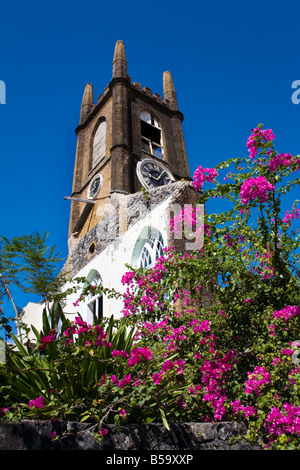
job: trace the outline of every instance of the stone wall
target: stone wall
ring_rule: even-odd
[[[95,439],[94,435],[97,431],[97,427],[87,423],[48,421],[39,421],[23,420],[18,423],[0,422],[0,450],[94,450],[117,451],[182,451],[217,450],[258,450],[258,447],[251,447],[244,438],[240,440],[231,442],[231,439],[245,434],[245,428],[242,423],[233,422],[203,423],[171,424],[168,431],[162,424],[132,425],[121,426],[118,431],[114,425],[107,425],[108,433],[100,441]],[[55,431],[56,437],[52,438]]]

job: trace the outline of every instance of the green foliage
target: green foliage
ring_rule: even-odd
[[[132,345],[134,330],[128,331],[123,321],[117,322],[111,317],[105,326],[105,332],[106,342],[111,346],[86,347],[84,342],[94,341],[95,332],[104,330],[99,324],[86,329],[83,335],[76,337],[75,330],[70,321],[66,319],[59,303],[54,303],[48,316],[45,308],[43,312],[43,331],[39,332],[32,326],[33,331],[36,337],[36,343],[24,345],[12,334],[14,345],[6,344],[6,364],[0,367],[0,381],[1,385],[0,406],[9,406],[14,412],[14,417],[26,416],[30,418],[48,417],[48,418],[93,420],[99,416],[99,408],[103,400],[99,399],[98,384],[102,377],[113,371],[122,373],[122,365],[111,364],[111,351],[115,348],[121,348],[130,353]],[[30,400],[34,400],[42,395],[46,404],[41,409],[28,406]],[[59,335],[54,328],[59,318],[61,332],[69,332],[68,336]],[[49,342],[43,343],[43,338],[49,338]]]
[[[26,331],[26,326],[22,322],[19,309],[14,300],[16,289],[28,294],[38,295],[47,304],[55,299],[66,281],[66,276],[63,272],[58,272],[58,264],[61,260],[58,254],[54,253],[55,247],[49,248],[46,243],[48,236],[48,231],[41,235],[37,232],[33,233],[34,234],[14,237],[10,240],[3,236],[0,236],[0,301],[9,300],[14,310],[18,333],[22,343],[21,330]],[[1,311],[0,331],[2,328],[8,337],[12,329],[8,322],[12,319],[5,316],[5,305]]]
[[[285,160],[274,151],[272,141],[261,137],[259,125],[251,136],[260,154],[254,159],[232,159],[217,166],[218,173],[234,165],[236,171],[227,173],[225,184],[215,180],[215,187],[204,192],[199,202],[207,204],[211,197],[223,199],[229,205],[224,212],[206,214],[204,245],[200,250],[176,255],[170,247],[151,269],[130,269],[124,276],[124,319],[116,321],[112,318],[97,325],[87,325],[78,317],[73,323],[65,318],[59,304],[54,301],[49,318],[44,311],[42,332],[35,331],[36,345],[23,345],[14,337],[14,347],[8,346],[7,363],[0,367],[0,408],[5,420],[23,417],[82,420],[103,425],[109,423],[162,421],[168,429],[170,422],[239,420],[246,423],[250,442],[259,443],[261,448],[281,449],[300,449],[300,378],[299,357],[295,354],[300,345],[300,261],[299,230],[292,225],[300,215],[295,206],[284,217],[282,211],[282,197],[299,183],[299,178],[290,179],[299,168],[300,159],[289,156]],[[122,295],[112,290],[87,285],[82,293],[81,300],[91,291],[116,298]],[[241,200],[241,193],[246,181],[255,196]],[[271,186],[265,194],[264,180]],[[59,318],[60,335],[55,329]]]
[[[40,295],[45,301],[49,301],[53,299],[53,295],[61,288],[66,280],[57,271],[58,262],[62,260],[55,252],[55,245],[51,248],[47,246],[48,233],[46,231],[42,236],[38,232],[32,233],[34,234],[14,237],[10,240],[1,235],[0,240],[0,245],[1,249],[0,258],[0,268],[3,278],[11,284],[16,284],[23,292]]]
[[[9,324],[13,319],[14,318],[5,316],[3,310],[1,306],[2,304],[1,300],[0,302],[0,331],[3,330],[6,338],[9,338],[11,331],[12,333],[12,328],[10,324]]]

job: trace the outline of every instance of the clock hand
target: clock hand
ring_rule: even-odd
[[[157,177],[155,177],[152,173],[151,176],[150,174],[151,178],[157,180],[161,178],[161,175],[160,175]]]
[[[159,176],[159,180],[160,179],[167,176],[166,172],[164,172]]]

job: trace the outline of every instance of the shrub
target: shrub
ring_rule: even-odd
[[[249,158],[232,159],[212,169],[199,167],[195,173],[194,184],[197,189],[207,182],[215,186],[205,191],[198,203],[207,204],[210,198],[227,199],[231,207],[224,212],[206,214],[203,233],[204,245],[195,251],[178,254],[169,246],[151,269],[129,269],[122,279],[125,288],[123,318],[117,327],[111,317],[107,325],[87,325],[79,318],[68,324],[61,311],[62,327],[59,337],[44,316],[44,330],[42,334],[36,332],[37,344],[33,350],[24,347],[15,339],[18,350],[9,350],[7,364],[0,369],[1,379],[6,382],[1,388],[1,405],[6,418],[26,416],[86,420],[104,425],[113,422],[148,422],[162,420],[168,428],[168,422],[236,420],[246,422],[249,440],[269,449],[300,449],[299,360],[297,354],[299,345],[300,297],[299,274],[299,233],[293,226],[300,213],[296,203],[283,216],[282,199],[289,190],[299,185],[299,179],[289,180],[299,168],[300,160],[288,154],[278,154],[273,147],[273,130],[263,130],[260,124],[248,138]],[[217,180],[230,165],[235,165],[236,173],[228,172],[222,183]],[[195,224],[197,208],[188,214],[189,221]],[[117,294],[98,286],[99,293]],[[83,300],[90,290],[88,286],[81,296]],[[184,212],[175,217],[184,220]],[[179,229],[174,219],[171,227]]]

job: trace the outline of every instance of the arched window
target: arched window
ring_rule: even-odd
[[[86,319],[87,323],[96,323],[100,322],[103,317],[103,295],[96,294],[90,293],[87,298],[86,305]],[[87,278],[92,285],[96,287],[103,283],[100,275],[97,270],[93,270]]]
[[[100,123],[95,134],[93,144],[93,161],[92,165],[93,169],[105,156],[106,152],[106,121],[104,120],[100,122]]]
[[[149,268],[153,266],[158,258],[162,256],[165,243],[162,234],[156,229],[152,227],[145,227],[142,232],[136,243],[133,253],[133,264],[138,268]]]
[[[142,139],[142,150],[147,154],[153,155],[159,158],[163,158],[162,132],[157,120],[151,113],[145,111],[140,114],[141,131]]]

